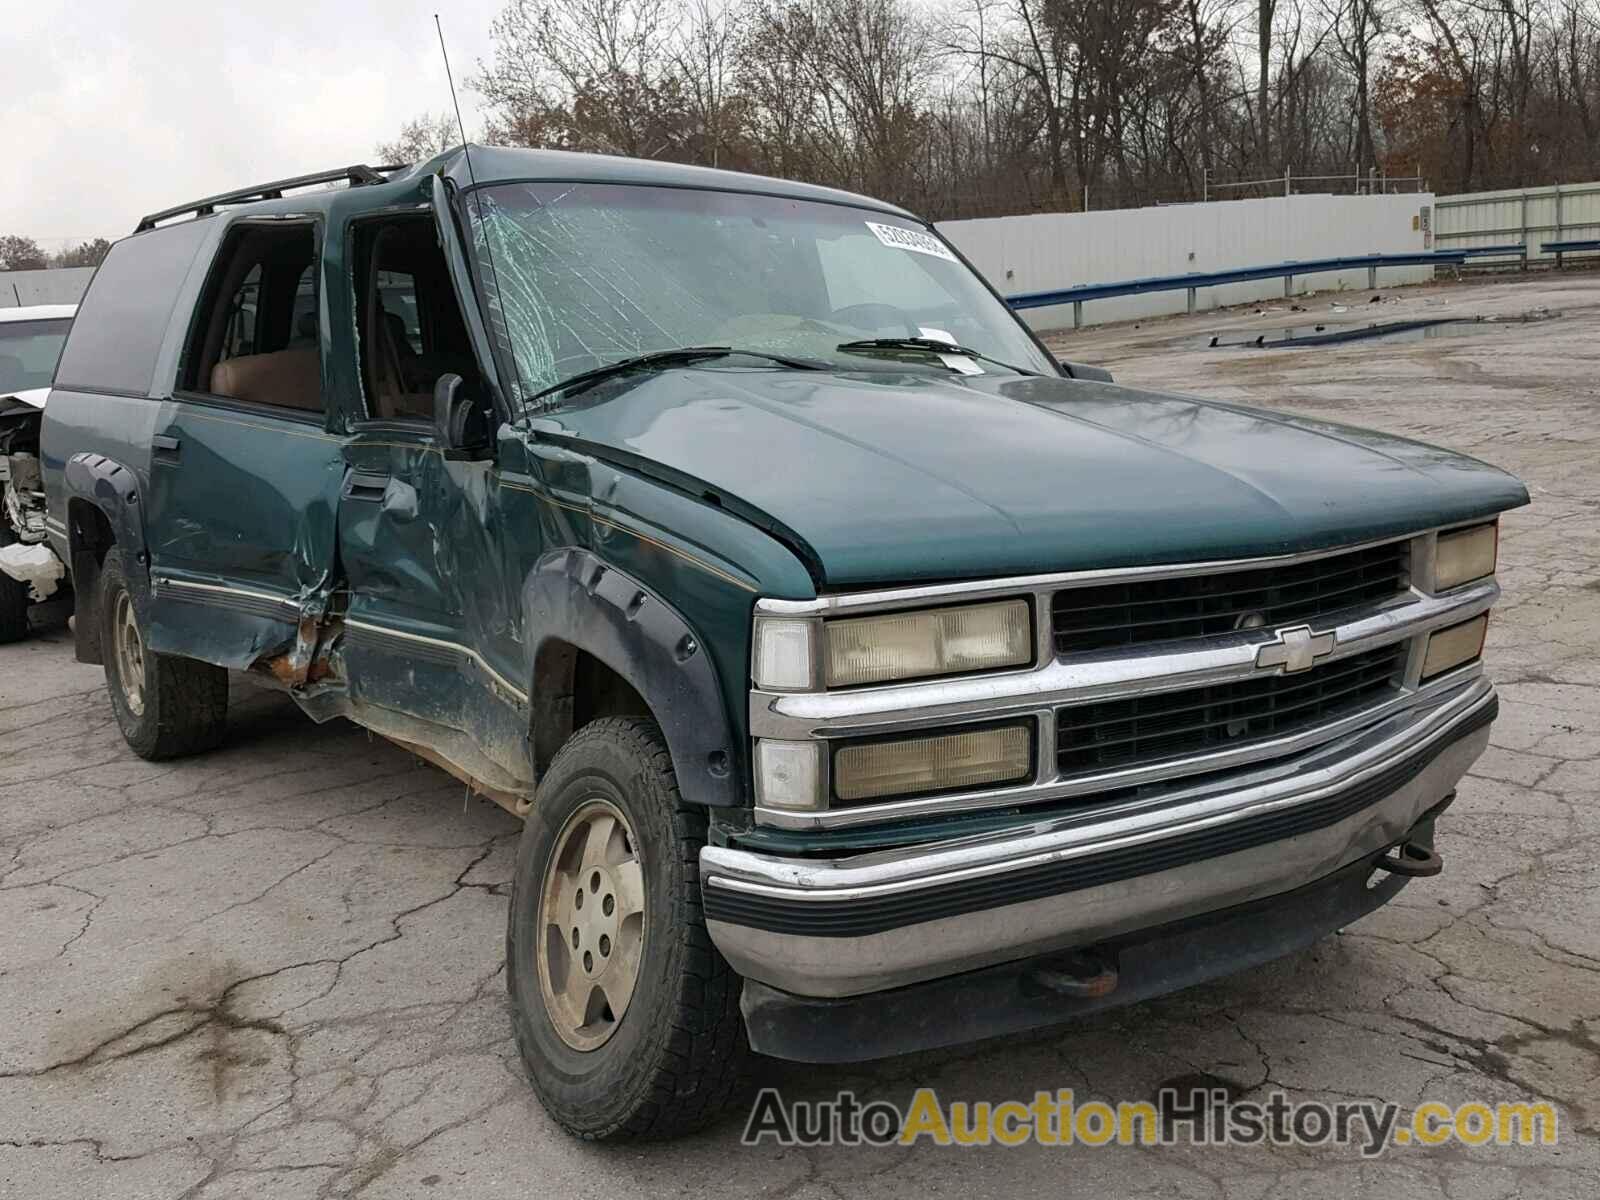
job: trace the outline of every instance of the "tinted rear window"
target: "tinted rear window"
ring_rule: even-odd
[[[147,393],[177,296],[198,251],[214,226],[202,219],[137,235],[116,243],[97,272],[79,308],[56,374],[58,388]]]

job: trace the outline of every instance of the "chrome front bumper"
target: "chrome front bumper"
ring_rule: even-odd
[[[834,860],[788,859],[711,845],[701,851],[700,867],[708,929],[718,948],[741,975],[801,996],[838,997],[857,995],[1081,945],[1292,890],[1399,841],[1424,813],[1448,795],[1486,746],[1497,702],[1489,682],[1476,675],[1386,718],[1307,752],[1216,780],[1174,786],[1155,796],[1042,819],[1022,829]]]

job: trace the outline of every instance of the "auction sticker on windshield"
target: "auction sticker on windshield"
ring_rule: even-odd
[[[886,246],[937,257],[953,262],[957,261],[954,255],[935,237],[925,232],[870,222],[865,222],[868,229]]]

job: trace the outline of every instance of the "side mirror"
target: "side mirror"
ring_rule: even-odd
[[[1058,365],[1063,375],[1069,378],[1081,380],[1105,382],[1114,382],[1112,374],[1107,369],[1063,359],[1058,359]]]
[[[445,453],[478,449],[487,444],[487,432],[483,411],[467,396],[462,394],[465,380],[458,374],[446,373],[436,381],[433,399],[433,418],[435,435]]]

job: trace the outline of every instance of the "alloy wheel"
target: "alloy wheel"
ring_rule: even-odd
[[[622,1022],[637,983],[645,933],[645,884],[637,839],[625,816],[611,801],[597,797],[585,800],[562,827],[547,865],[540,897],[537,956],[540,982],[546,1007],[556,1032],[567,1045],[579,1051],[593,1051],[606,1043]]]
[[[142,716],[144,709],[145,675],[145,653],[130,595],[125,590],[116,596],[113,625],[114,651],[116,656],[118,678],[126,705],[134,716]]]

